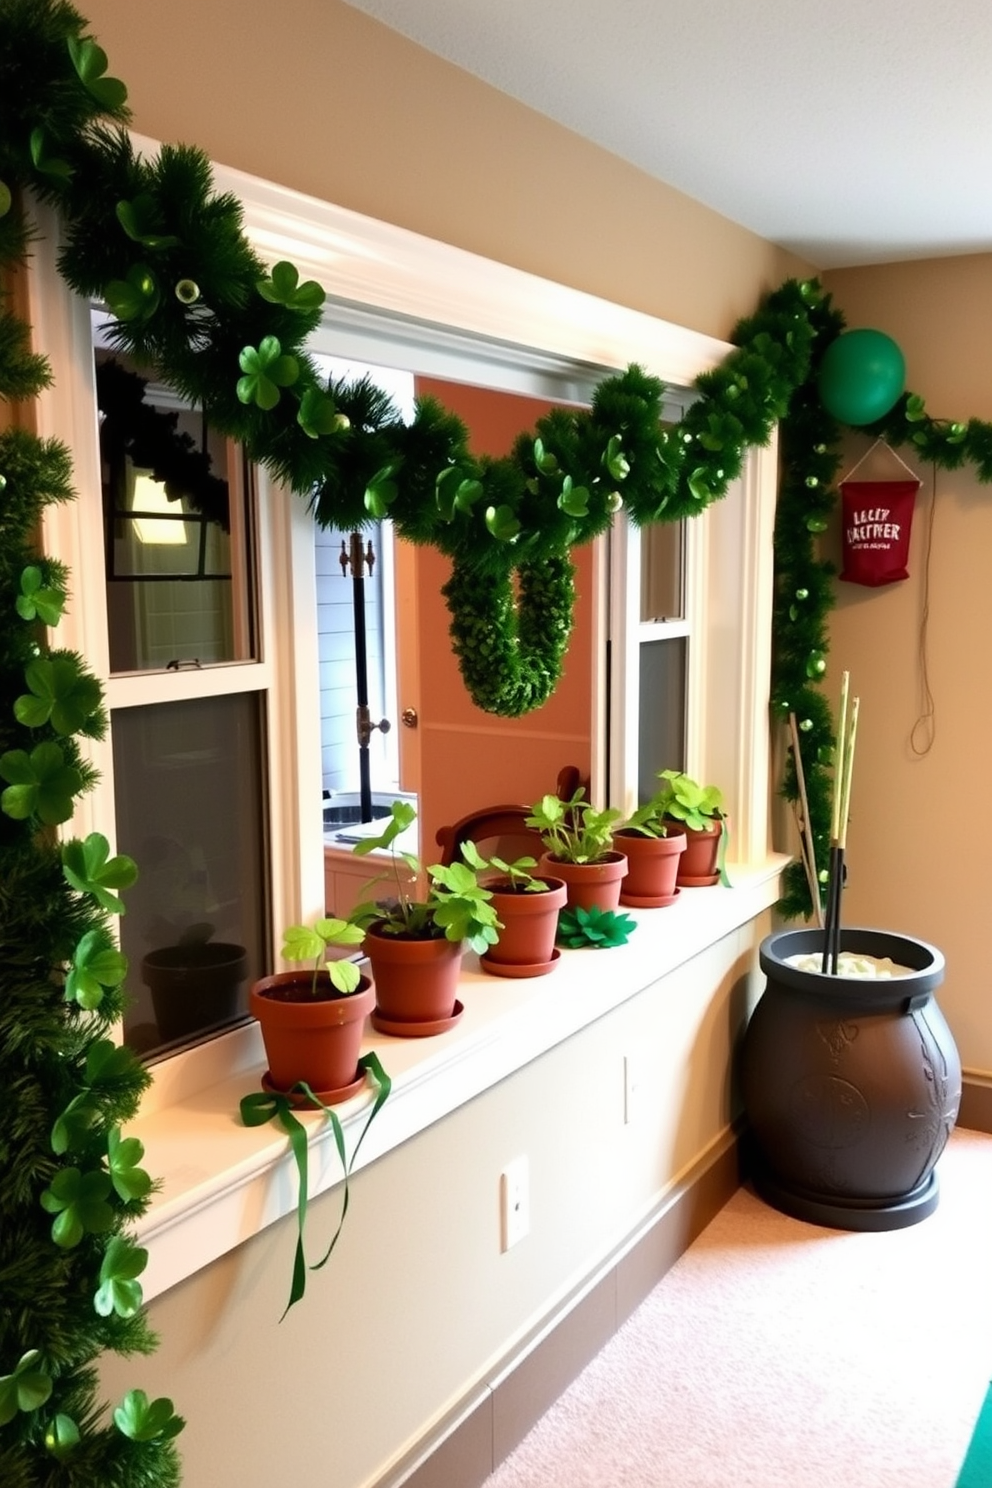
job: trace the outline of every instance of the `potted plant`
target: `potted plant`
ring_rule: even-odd
[[[614,828],[622,813],[612,807],[598,810],[584,800],[584,787],[579,787],[567,802],[554,795],[546,795],[534,806],[525,823],[540,833],[545,852],[541,860],[541,869],[565,880],[569,907],[616,909],[619,903],[621,882],[627,870],[627,856],[613,847]]]
[[[673,904],[678,895],[677,877],[682,856],[687,846],[687,836],[683,825],[666,818],[664,809],[668,798],[668,790],[662,789],[638,808],[617,831],[628,859],[627,873],[622,882],[620,902],[633,908],[656,908]]]
[[[256,982],[249,992],[250,1010],[260,1024],[269,1067],[262,1086],[271,1091],[287,1092],[303,1081],[326,1103],[338,1103],[358,1091],[365,1077],[358,1067],[365,1018],[375,1003],[371,981],[352,960],[327,959],[329,946],[355,947],[363,942],[363,929],[346,920],[322,917],[313,926],[295,925],[285,930],[282,957],[288,961],[313,963],[309,969],[277,973]]]
[[[684,887],[708,886],[720,882],[729,887],[724,864],[727,836],[727,824],[722,793],[717,786],[701,786],[685,773],[669,769],[658,772],[657,778],[664,783],[652,803],[660,817],[679,824],[686,834],[687,844],[679,864],[677,884]]]
[[[481,956],[497,941],[500,926],[490,891],[480,883],[478,873],[465,862],[430,865],[425,871],[416,855],[401,848],[399,838],[416,821],[416,811],[409,802],[393,801],[382,832],[355,844],[352,852],[359,857],[382,849],[390,852],[390,869],[372,883],[388,878],[396,891],[391,897],[363,903],[351,914],[350,923],[362,929],[375,987],[374,1027],[399,1036],[427,1036],[450,1028],[464,1010],[456,998],[463,947],[466,943]],[[414,898],[411,886],[426,873],[427,887],[424,898]]]
[[[493,873],[483,883],[492,896],[492,902],[500,924],[498,940],[480,956],[480,966],[492,975],[519,978],[541,975],[553,969],[560,955],[555,946],[559,912],[566,903],[567,889],[562,878],[531,873],[538,865],[534,858],[527,856],[508,862],[496,856],[485,859],[472,841],[466,841],[461,848],[463,856],[474,871]]]

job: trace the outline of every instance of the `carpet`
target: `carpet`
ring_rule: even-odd
[[[933,1216],[906,1230],[864,1235],[820,1228],[777,1214],[746,1188],[741,1188],[612,1340],[488,1480],[485,1488],[849,1488],[992,1488],[992,1476],[961,1477],[989,1446],[985,1412],[969,1448],[992,1370],[992,1136],[957,1130],[939,1162],[941,1200]]]

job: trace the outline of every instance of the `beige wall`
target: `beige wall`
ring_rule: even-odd
[[[808,266],[421,49],[337,0],[283,0],[274,8],[257,0],[94,0],[80,7],[110,58],[110,70],[128,84],[136,129],[159,140],[195,143],[217,161],[716,336],[727,336],[738,316],[752,312],[758,293]]]
[[[845,918],[916,934],[942,947],[949,965],[940,999],[967,1068],[992,1073],[992,1019],[985,934],[992,903],[990,753],[992,725],[992,487],[978,483],[972,472],[937,473],[930,574],[928,668],[937,721],[932,749],[918,757],[909,740],[921,707],[921,646],[928,524],[934,481],[933,468],[923,466],[915,512],[908,580],[876,591],[842,583],[832,626],[830,677],[836,693],[844,667],[862,700],[848,848],[850,876]],[[893,336],[906,355],[908,387],[922,395],[933,417],[992,419],[992,254],[833,272],[824,277],[850,327],[873,326]],[[871,443],[862,437],[851,439],[844,473]]]

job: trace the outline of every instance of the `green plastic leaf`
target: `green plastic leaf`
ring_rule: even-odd
[[[510,507],[505,504],[498,507],[490,506],[486,509],[485,518],[485,523],[488,530],[493,537],[500,541],[507,542],[513,541],[521,531],[521,524]]]
[[[21,574],[20,587],[21,591],[16,600],[16,611],[24,621],[32,622],[38,619],[48,626],[56,626],[62,615],[66,597],[64,592],[52,587],[44,586],[41,570],[34,566],[28,566]]]
[[[151,1402],[143,1390],[133,1390],[128,1392],[121,1404],[113,1412],[114,1422],[123,1435],[135,1441],[167,1440],[179,1434],[185,1426],[184,1420],[175,1414],[172,1399],[161,1397]]]
[[[603,458],[603,464],[613,479],[619,481],[624,479],[630,473],[630,464],[623,452],[620,436],[612,436],[609,440]]]
[[[107,1201],[112,1187],[109,1175],[101,1170],[83,1173],[76,1166],[59,1170],[49,1187],[40,1195],[41,1206],[55,1217],[51,1232],[53,1241],[63,1249],[74,1249],[87,1234],[101,1234],[110,1230],[114,1222],[114,1212]]]
[[[706,479],[707,473],[704,467],[697,467],[689,476],[687,482],[689,490],[694,499],[701,502],[707,502],[711,497],[711,491]]]
[[[114,1236],[108,1244],[100,1270],[100,1285],[94,1297],[94,1308],[99,1315],[105,1317],[115,1314],[123,1318],[134,1317],[141,1308],[143,1297],[141,1286],[137,1279],[147,1266],[148,1252],[123,1236]]]
[[[468,511],[481,499],[484,493],[484,487],[482,482],[476,479],[469,478],[461,481],[458,486],[455,497],[455,505],[459,510]]]
[[[95,929],[85,933],[77,945],[65,985],[65,1001],[74,1001],[87,1010],[94,1010],[102,1001],[105,989],[121,986],[129,968],[127,958],[115,947],[105,930]]]
[[[568,948],[610,948],[624,944],[636,927],[636,922],[628,915],[593,907],[587,908],[580,907],[562,910],[559,920],[557,939]]]
[[[9,783],[0,797],[0,809],[15,820],[27,820],[35,816],[45,825],[54,826],[68,820],[72,816],[74,797],[82,790],[83,780],[78,768],[67,764],[61,746],[47,740],[35,747],[29,754],[22,750],[7,751],[0,759],[0,776]]]
[[[136,1138],[123,1138],[119,1128],[115,1127],[109,1131],[107,1160],[112,1185],[119,1197],[126,1202],[144,1199],[151,1190],[151,1180],[148,1174],[138,1166],[144,1154],[143,1144]]]
[[[104,296],[114,316],[121,321],[144,321],[149,319],[158,308],[161,301],[161,293],[155,276],[146,265],[137,264],[130,267],[125,280],[111,280],[105,288]]]
[[[558,507],[571,516],[581,518],[587,515],[588,511],[589,493],[586,487],[580,486],[574,486],[570,475],[566,475],[563,482],[563,486],[557,502]]]
[[[369,513],[378,520],[387,516],[390,507],[398,495],[398,487],[394,478],[399,468],[398,463],[393,462],[379,469],[369,481],[364,494],[364,504]]]
[[[551,474],[556,473],[559,467],[557,459],[552,452],[546,451],[543,442],[539,437],[534,440],[534,459],[538,470],[545,474]]]
[[[284,260],[275,264],[268,279],[257,281],[256,286],[258,292],[266,301],[295,309],[306,310],[320,309],[326,298],[326,293],[317,281],[309,280],[300,285],[298,269],[290,262]]]
[[[67,40],[68,49],[78,75],[91,94],[103,108],[111,112],[119,111],[126,102],[127,90],[123,82],[115,78],[104,76],[108,65],[107,55],[97,43],[89,37],[81,40],[70,36]]]
[[[106,913],[123,914],[125,906],[114,890],[129,888],[137,880],[137,867],[133,859],[125,855],[109,856],[109,843],[102,834],[93,832],[85,840],[73,839],[63,845],[62,852],[63,872],[70,885],[78,891],[92,895]]]
[[[76,659],[70,656],[38,657],[25,668],[25,680],[30,691],[14,700],[15,717],[26,727],[37,729],[50,722],[57,733],[64,735],[80,733],[92,726],[101,706],[102,692],[99,682],[92,674],[83,671]]]
[[[51,1139],[52,1151],[61,1156],[68,1151],[78,1151],[87,1141],[100,1114],[100,1109],[89,1090],[77,1094],[53,1124]]]
[[[454,515],[458,489],[463,479],[462,471],[456,466],[447,466],[437,475],[435,483],[435,499],[438,510],[445,521],[451,521]]]
[[[62,181],[68,181],[73,174],[71,166],[64,159],[48,156],[44,129],[40,125],[32,130],[29,140],[30,153],[34,166],[40,173]]]
[[[915,394],[910,394],[907,398],[905,409],[905,416],[908,422],[920,422],[925,416],[925,402],[922,396]]]
[[[44,1439],[46,1450],[57,1459],[61,1461],[68,1459],[79,1443],[81,1439],[79,1430],[74,1420],[66,1414],[59,1412],[47,1427]]]
[[[280,399],[280,389],[291,386],[298,379],[300,368],[296,357],[283,354],[279,340],[271,335],[262,338],[257,348],[249,346],[243,348],[239,356],[239,364],[244,375],[237,383],[237,397],[246,404],[253,402],[264,411],[269,411],[277,405]]]
[[[111,1089],[117,1084],[130,1078],[136,1063],[136,1057],[126,1045],[118,1045],[107,1039],[97,1039],[88,1047],[85,1064],[85,1080],[90,1087],[104,1086]]]
[[[181,241],[176,235],[158,233],[153,224],[156,213],[156,205],[153,197],[148,193],[139,193],[132,201],[122,200],[117,203],[115,210],[119,223],[130,239],[154,250],[179,246]]]
[[[297,417],[297,421],[307,436],[314,439],[348,428],[350,423],[347,416],[338,412],[332,399],[317,388],[308,388],[303,395]]]
[[[23,1353],[12,1374],[0,1376],[0,1426],[7,1425],[19,1412],[30,1413],[47,1402],[52,1390],[52,1379],[39,1365],[41,1355],[38,1350],[33,1349]]]

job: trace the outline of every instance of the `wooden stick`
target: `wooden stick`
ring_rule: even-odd
[[[860,697],[855,697],[853,701],[850,727],[845,755],[845,769],[842,794],[839,841],[841,848],[846,848],[846,839],[850,805],[854,754],[856,742]]]
[[[846,745],[848,701],[850,677],[849,671],[845,671],[842,676],[840,712],[834,757],[831,832],[831,843],[839,841],[840,833],[840,805],[841,785],[843,780]]]
[[[802,859],[811,898],[812,909],[817,927],[823,928],[823,912],[816,866],[815,846],[809,823],[809,808],[796,714],[790,711],[789,724],[799,795],[800,813],[799,828]]]

